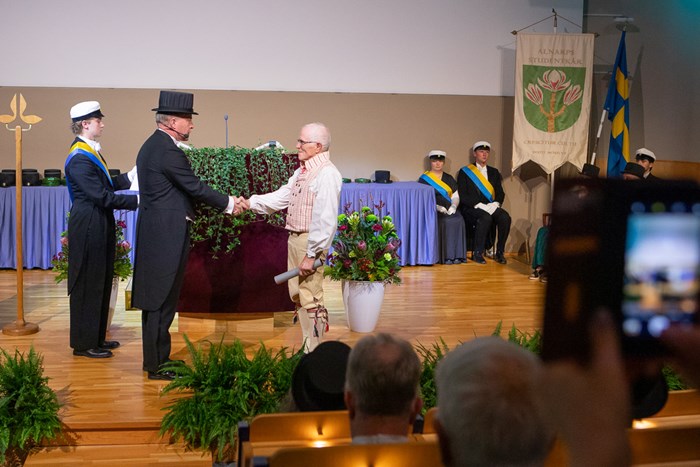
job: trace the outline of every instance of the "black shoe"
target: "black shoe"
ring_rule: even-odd
[[[161,367],[169,363],[174,363],[172,362],[180,363],[184,364],[186,362],[183,360],[176,359],[172,360],[168,359],[164,364],[160,365]],[[143,371],[148,371],[144,365],[143,368],[142,366]]]
[[[98,348],[94,349],[82,350],[74,350],[73,353],[74,356],[82,356],[90,358],[108,358],[113,356],[113,353],[109,350]]]
[[[120,343],[117,341],[109,341],[105,340],[99,347],[100,349],[107,350],[115,349],[119,347],[120,347]]]
[[[507,264],[507,261],[504,256],[503,253],[496,253],[494,260],[500,264]]]
[[[171,371],[167,371],[151,372],[149,370],[148,375],[148,379],[151,380],[162,380],[171,381],[177,378],[175,373]]]
[[[473,261],[479,264],[486,264],[486,260],[484,258],[483,254],[480,252],[475,252],[473,255],[472,261]]]

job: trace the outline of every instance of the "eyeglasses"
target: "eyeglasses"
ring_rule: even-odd
[[[297,139],[297,144],[301,146],[305,145],[306,144],[319,144],[319,143],[312,141],[305,141],[301,139]]]

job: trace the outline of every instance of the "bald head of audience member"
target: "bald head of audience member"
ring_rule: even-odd
[[[419,395],[419,383],[421,368],[420,360],[409,342],[386,333],[362,337],[356,344],[350,354],[347,367],[345,387],[345,403],[349,413],[353,442],[393,442],[405,440],[411,427],[422,407],[422,401]]]
[[[497,337],[486,337],[472,340],[450,351],[438,365],[436,372],[438,408],[435,424],[444,464],[449,467],[476,466],[539,466],[543,464],[552,446],[554,435],[539,407],[536,388],[543,367],[538,357],[531,352]]]

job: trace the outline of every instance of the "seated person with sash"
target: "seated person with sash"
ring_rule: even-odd
[[[420,176],[418,181],[435,188],[436,208],[438,212],[438,235],[440,243],[440,252],[439,263],[446,264],[458,264],[466,262],[466,237],[464,221],[461,215],[456,214],[460,201],[459,194],[457,190],[457,183],[451,175],[443,171],[446,153],[439,150],[431,150],[428,156],[430,161],[430,169]]]
[[[476,164],[471,164],[462,168],[458,175],[458,191],[461,202],[460,211],[468,225],[476,225],[473,251],[473,260],[480,264],[486,264],[484,253],[488,236],[493,226],[497,227],[497,239],[495,261],[501,264],[506,264],[504,249],[509,233],[511,222],[511,216],[501,207],[505,197],[504,191],[502,187],[502,178],[498,169],[487,165],[491,147],[490,143],[486,141],[479,141],[474,144],[472,149]]]

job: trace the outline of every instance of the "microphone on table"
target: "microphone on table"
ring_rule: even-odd
[[[299,268],[295,266],[295,268],[279,274],[274,277],[275,284],[280,284],[289,280],[299,275]],[[317,258],[313,264],[314,269],[316,269],[323,265],[323,259]]]

